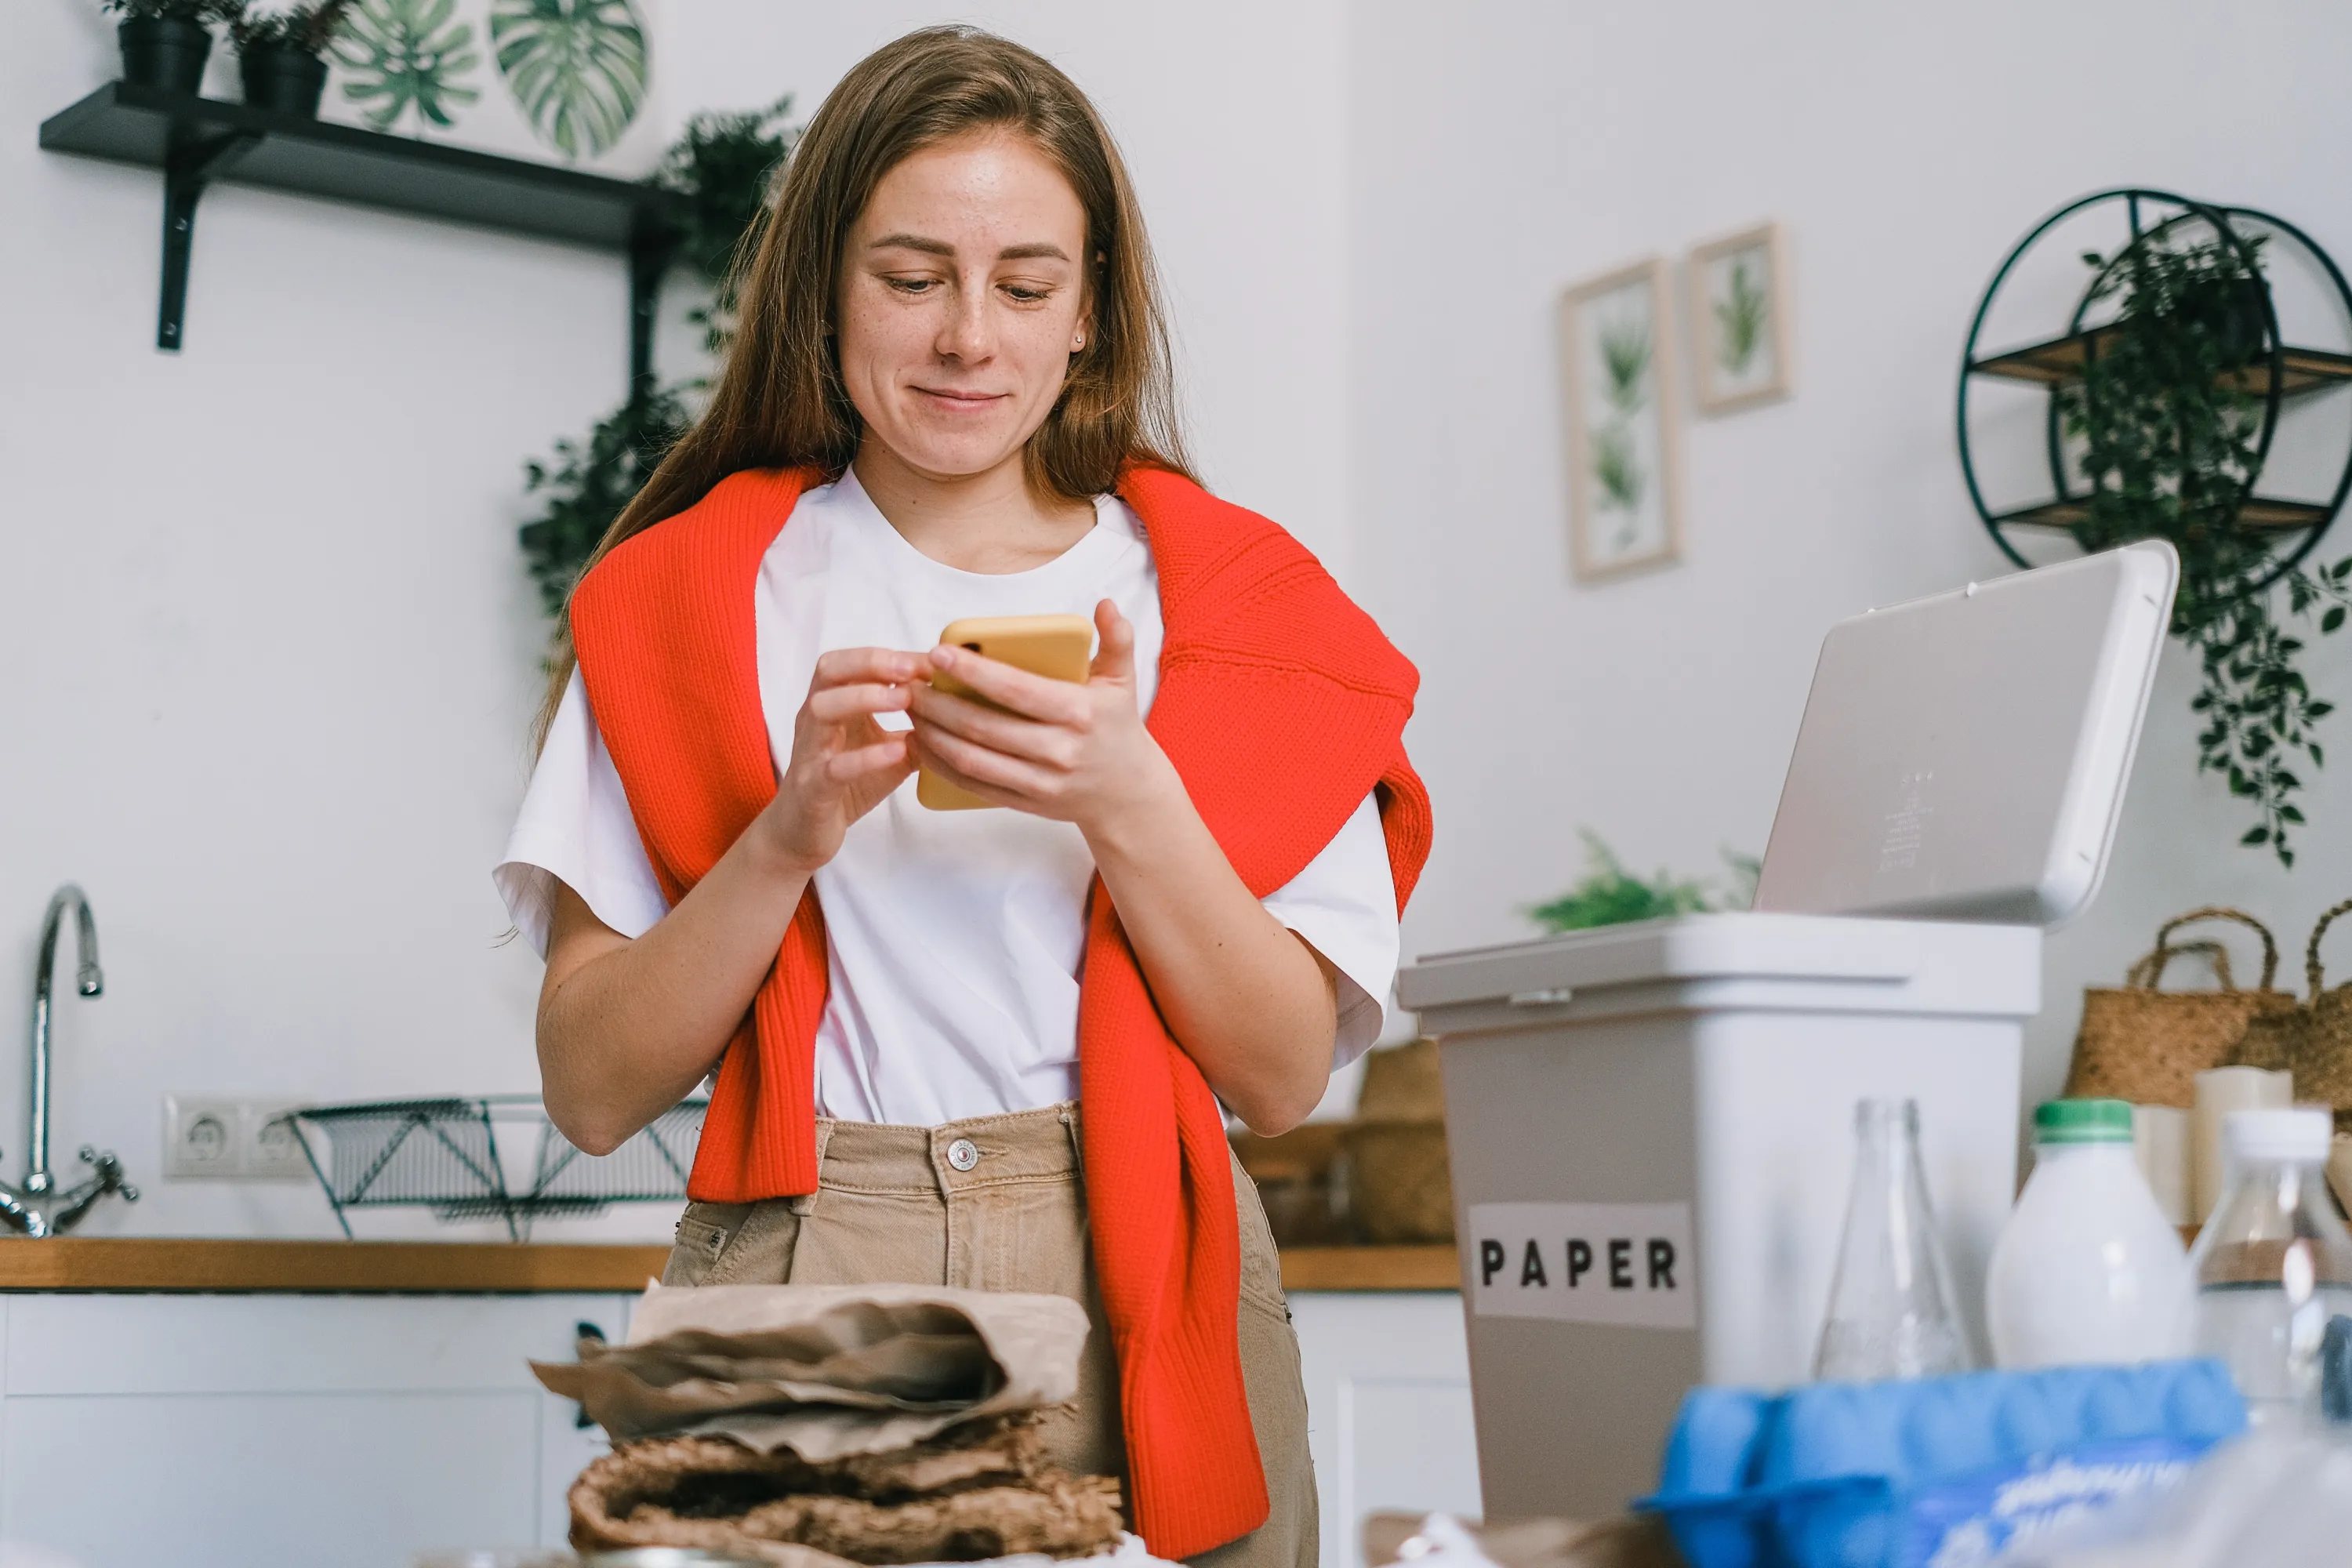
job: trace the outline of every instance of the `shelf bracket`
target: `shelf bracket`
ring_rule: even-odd
[[[660,284],[681,245],[681,237],[667,226],[641,219],[632,233],[628,251],[630,299],[629,371],[628,393],[632,401],[651,395],[655,386],[653,352]]]
[[[263,139],[257,132],[227,132],[214,136],[175,140],[165,158],[162,269],[156,347],[174,353],[182,347],[186,290],[193,241],[193,226],[198,201],[208,184],[228,170]]]

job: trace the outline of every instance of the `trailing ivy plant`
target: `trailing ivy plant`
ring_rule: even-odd
[[[549,617],[560,616],[573,584],[597,542],[688,426],[688,415],[676,391],[656,388],[632,398],[597,425],[584,440],[558,438],[552,461],[527,460],[527,491],[545,493],[543,513],[519,530],[520,542]]]
[[[541,497],[541,513],[519,529],[520,542],[547,615],[556,618],[596,544],[691,422],[690,395],[708,385],[700,376],[637,392],[583,438],[559,438],[552,459],[526,461],[527,492]],[[714,359],[724,354],[733,336],[736,311],[731,272],[737,255],[754,242],[767,214],[771,182],[794,143],[798,131],[782,123],[792,102],[789,95],[765,109],[737,113],[697,113],[649,180],[687,198],[678,258],[709,284],[711,301],[689,312]]]
[[[2226,237],[2190,238],[2178,225],[2142,236],[2113,258],[2084,255],[2095,275],[2090,299],[2117,302],[2111,328],[2097,333],[2080,378],[2059,391],[2061,426],[2078,446],[2089,491],[2084,517],[2072,531],[2084,550],[2102,550],[2138,539],[2165,538],[2179,552],[2182,572],[2170,630],[2199,654],[2203,681],[2191,707],[2200,716],[2200,770],[2219,773],[2258,816],[2240,842],[2270,848],[2283,867],[2294,866],[2291,834],[2306,821],[2294,798],[2305,785],[2291,759],[2319,768],[2325,753],[2312,729],[2334,706],[2312,694],[2296,663],[2306,644],[2283,626],[2281,610],[2331,635],[2344,625],[2352,598],[2352,557],[2316,570],[2290,569],[2266,589],[2257,588],[2274,559],[2260,531],[2242,525],[2239,512],[2260,474],[2264,406],[2251,373],[2267,353],[2268,322],[2259,235],[2235,245]]]
[[[710,302],[689,312],[689,319],[704,329],[706,350],[715,358],[723,354],[733,335],[736,303],[733,271],[739,253],[747,254],[757,244],[770,208],[771,183],[796,143],[799,129],[785,122],[793,100],[788,93],[762,110],[731,112],[696,112],[651,177],[652,183],[687,198],[687,214],[680,248],[681,259],[704,279],[714,291]]]

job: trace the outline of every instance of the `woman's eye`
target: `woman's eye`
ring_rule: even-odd
[[[929,291],[936,284],[937,280],[932,279],[887,277],[883,279],[887,287],[905,294],[917,295]]]
[[[1031,288],[1019,285],[1007,285],[1004,291],[1018,303],[1034,303],[1045,300],[1051,293],[1050,289]]]

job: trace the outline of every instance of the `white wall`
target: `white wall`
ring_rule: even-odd
[[[1718,847],[1761,851],[1822,631],[1841,616],[2007,570],[1969,509],[1953,447],[1952,382],[1971,310],[2005,249],[2048,210],[2089,190],[2137,182],[2276,211],[2344,258],[2352,248],[2341,176],[2352,111],[2339,87],[2352,12],[2284,0],[2231,6],[2226,25],[2191,0],[1872,7],[1831,0],[1615,5],[1517,3],[1445,7],[1362,0],[1349,33],[1356,562],[1376,611],[1426,677],[1412,741],[1438,801],[1437,852],[1408,923],[1408,952],[1528,935],[1515,910],[1562,889],[1581,868],[1578,825],[1598,828],[1634,868],[1719,871]],[[1687,563],[1609,587],[1570,584],[1551,306],[1564,283],[1769,217],[1792,232],[1798,395],[1788,403],[1685,426]],[[2114,982],[2165,915],[2207,901],[2239,902],[2271,919],[2297,951],[2316,910],[2352,891],[2352,742],[2331,735],[2337,768],[2315,779],[2300,866],[2291,876],[2232,842],[2248,820],[2193,764],[2192,665],[2169,650],[2111,874],[2097,906],[2050,943],[2045,1014],[2031,1036],[2029,1095],[2055,1090],[2086,981]],[[2308,673],[2326,694],[2352,699],[2352,637],[2313,649]]]
[[[1097,95],[1134,164],[1174,299],[1200,453],[1213,484],[1290,524],[1370,601],[1428,679],[1413,742],[1440,804],[1438,852],[1409,921],[1409,952],[1524,933],[1515,909],[1559,889],[1579,870],[1578,824],[1599,827],[1637,865],[1711,870],[1718,846],[1760,848],[1821,629],[1851,611],[2000,570],[1960,493],[1949,428],[1950,378],[1969,308],[2007,243],[2051,205],[2094,186],[2138,180],[2273,208],[2352,253],[2336,174],[2352,120],[2337,82],[2352,16],[2282,0],[2235,7],[2227,29],[2188,3],[1872,8],[1829,4],[1427,7],[1383,0],[1145,8],[1012,0],[963,14],[1045,49]],[[110,26],[81,0],[15,6],[0,80],[0,942],[16,956],[0,1009],[22,1008],[41,902],[69,876],[97,900],[109,994],[60,1004],[58,1142],[118,1148],[149,1196],[93,1221],[97,1232],[324,1231],[311,1192],[158,1181],[158,1098],[175,1089],[319,1099],[530,1088],[535,960],[511,946],[487,877],[520,788],[539,623],[513,545],[521,460],[613,405],[623,378],[625,286],[612,258],[226,186],[202,208],[184,354],[152,348],[160,187],[155,174],[38,152],[37,123],[114,73]],[[1549,310],[1561,283],[1769,216],[1795,238],[1798,397],[1687,431],[1688,563],[1606,589],[1568,584]],[[2168,668],[2110,885],[2094,914],[2055,940],[2031,1087],[2053,1085],[2083,981],[2114,976],[2164,913],[2214,899],[2273,914],[2291,944],[2352,877],[2352,793],[2323,773],[2298,872],[2229,847],[2242,817],[2192,767],[2184,660]],[[697,0],[662,13],[663,111],[753,106],[790,89],[807,110],[863,51],[941,9]],[[0,1171],[22,1159],[21,1027],[0,1037]],[[2315,681],[2352,696],[2351,643],[2315,649]]]
[[[112,24],[84,0],[11,5],[0,78],[0,1012],[24,1017],[38,917],[53,886],[77,878],[95,901],[109,985],[100,1001],[60,1000],[55,1145],[65,1163],[84,1141],[120,1151],[145,1197],[94,1215],[87,1233],[330,1233],[315,1190],[160,1180],[160,1097],[175,1089],[320,1100],[535,1089],[530,1028],[538,962],[496,939],[507,923],[488,880],[523,780],[541,621],[515,546],[521,462],[616,405],[625,379],[625,283],[616,258],[227,185],[205,196],[198,219],[184,353],[153,349],[161,190],[156,174],[38,151],[37,123],[116,74]],[[1338,562],[1345,538],[1342,66],[1337,0],[1264,9],[1226,3],[1167,14],[1042,0],[980,16],[1056,55],[1095,92],[1130,153],[1175,296],[1204,467],[1227,493],[1284,519]],[[664,111],[753,107],[792,89],[805,113],[859,54],[940,10],[693,1],[658,13]],[[0,1029],[0,1175],[22,1173],[25,1026]],[[601,1231],[667,1237],[667,1215],[637,1209]],[[363,1216],[363,1235],[433,1228],[423,1215]],[[235,97],[226,60],[215,60],[210,91]]]
[[[1219,493],[1281,521],[1343,575],[1348,568],[1347,356],[1349,350],[1342,0],[1218,1],[1171,7],[1025,0],[951,7],[895,0],[853,5],[792,0],[693,0],[668,10],[672,103],[721,106],[757,103],[789,86],[803,117],[839,77],[873,48],[914,27],[953,20],[982,25],[1046,54],[1092,97],[1120,143],[1147,215],[1179,339],[1180,375],[1203,476]]]

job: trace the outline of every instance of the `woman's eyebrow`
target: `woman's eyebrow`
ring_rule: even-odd
[[[944,241],[908,233],[897,233],[879,237],[871,243],[869,249],[901,248],[951,258],[956,253],[953,246]],[[1049,242],[1035,242],[1006,247],[998,253],[998,260],[1048,258],[1068,261],[1068,254],[1060,247]]]

